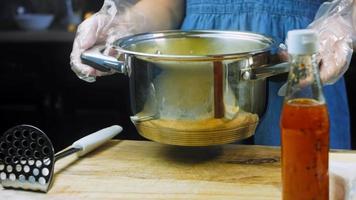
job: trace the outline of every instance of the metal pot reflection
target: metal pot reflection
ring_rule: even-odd
[[[229,143],[249,137],[253,134],[257,125],[259,116],[263,115],[266,103],[266,78],[275,75],[287,72],[289,68],[287,63],[275,65],[270,64],[270,50],[274,42],[271,38],[254,33],[230,31],[165,31],[159,32],[139,34],[119,39],[113,45],[119,56],[115,58],[102,55],[100,48],[95,48],[86,52],[82,55],[83,62],[101,70],[114,70],[118,72],[127,74],[130,78],[131,107],[134,114],[131,119],[140,134],[149,139],[162,143],[186,146],[205,146]]]

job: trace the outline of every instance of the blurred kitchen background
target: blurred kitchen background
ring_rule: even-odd
[[[120,134],[119,138],[126,139],[143,139],[137,133],[129,118],[130,114],[128,77],[118,74],[100,79],[94,84],[87,83],[77,78],[70,68],[70,55],[75,34],[76,25],[86,17],[99,10],[104,0],[0,0],[0,48],[1,60],[0,83],[0,134],[16,124],[31,124],[43,130],[53,142],[57,151],[85,135],[110,125],[118,124],[124,127],[124,131]],[[25,13],[36,14],[46,14],[38,18],[29,20]]]
[[[124,139],[143,139],[136,131],[129,118],[131,114],[130,107],[128,77],[118,74],[99,79],[93,84],[87,83],[77,78],[70,68],[69,58],[77,24],[100,9],[104,0],[0,0],[0,48],[1,60],[0,83],[0,133],[17,124],[31,124],[43,130],[53,142],[56,150],[59,150],[85,135],[110,125],[117,124],[123,126],[124,130],[117,138]],[[356,88],[356,61],[354,57],[350,67],[345,76],[347,85],[352,124],[352,146],[356,149]],[[42,14],[41,16],[31,20],[27,14]]]

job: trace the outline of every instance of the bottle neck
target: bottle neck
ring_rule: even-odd
[[[301,55],[295,54],[290,54],[289,56],[290,70],[288,79],[287,88],[285,99],[286,101],[299,98],[303,98],[312,99],[317,101],[321,103],[325,103],[324,94],[323,96],[322,86],[319,73],[319,68],[316,54]]]

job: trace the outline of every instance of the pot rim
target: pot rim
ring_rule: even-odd
[[[264,35],[252,32],[238,31],[207,30],[193,30],[189,31],[177,30],[164,30],[166,31],[161,31],[141,33],[120,38],[113,43],[112,46],[119,54],[123,54],[144,57],[147,59],[172,60],[187,61],[205,61],[218,60],[235,59],[244,58],[258,54],[268,52],[276,42],[272,38]],[[168,38],[181,38],[189,36],[194,36],[199,37],[199,35],[208,36],[225,36],[221,38],[229,38],[240,37],[259,42],[263,42],[266,43],[266,47],[250,51],[243,52],[222,54],[200,55],[193,55],[159,54],[147,53],[129,50],[125,49],[125,45],[126,46],[142,41],[146,40]]]

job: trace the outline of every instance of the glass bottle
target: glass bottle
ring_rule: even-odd
[[[288,32],[288,37],[287,41],[290,66],[290,71],[287,84],[287,89],[280,122],[282,143],[282,171],[283,199],[286,200],[296,199],[300,200],[307,199],[329,199],[328,155],[329,149],[329,120],[327,108],[322,89],[317,59],[318,43],[316,35],[312,30],[295,30]]]

